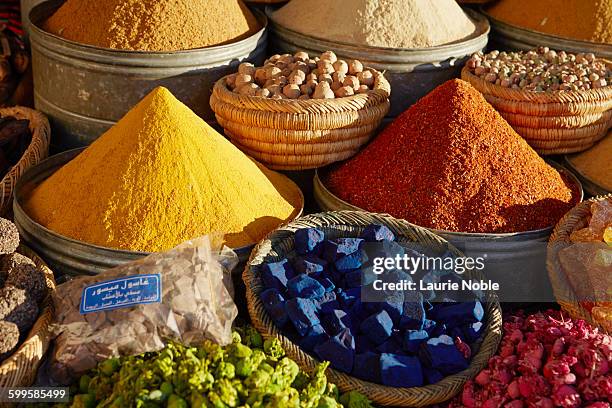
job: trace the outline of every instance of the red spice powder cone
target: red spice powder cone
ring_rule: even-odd
[[[558,172],[547,164],[512,128],[475,88],[463,80],[451,80],[438,87],[402,114],[358,155],[337,167],[324,177],[324,183],[338,197],[368,211],[387,213],[425,227],[458,232],[485,232],[494,233],[528,231],[552,226],[573,206],[575,195]]]

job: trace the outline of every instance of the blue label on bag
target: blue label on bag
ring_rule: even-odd
[[[141,304],[156,303],[161,302],[161,294],[162,286],[160,274],[145,274],[111,280],[98,283],[85,287],[82,293],[80,308],[80,313],[83,314],[108,310],[128,307]]]

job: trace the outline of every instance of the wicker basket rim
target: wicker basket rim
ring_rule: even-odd
[[[612,84],[602,88],[586,90],[570,91],[558,91],[542,93],[531,92],[518,89],[506,88],[499,85],[488,82],[473,74],[466,65],[462,69],[461,74],[461,78],[468,81],[472,84],[477,84],[480,86],[479,90],[484,88],[492,90],[494,95],[500,97],[500,93],[507,95],[506,99],[539,104],[556,103],[560,103],[564,104],[569,102],[584,103],[584,98],[591,98],[597,101],[607,100],[612,99]],[[612,62],[606,60],[602,60],[607,63],[608,67],[612,70]]]
[[[349,380],[354,384],[358,384],[361,392],[368,389],[374,389],[382,391],[398,400],[413,398],[415,394],[424,397],[432,403],[442,401],[451,397],[449,393],[449,388],[455,387],[458,380],[462,384],[481,370],[495,352],[501,339],[501,308],[497,296],[494,292],[489,291],[485,293],[486,327],[478,352],[473,356],[467,369],[459,373],[446,377],[438,383],[420,387],[398,388],[372,383],[349,375],[332,368],[328,368],[335,378]],[[284,240],[289,237],[274,237],[280,231],[294,231],[296,222],[292,222],[284,227],[278,229],[257,245],[253,251],[243,273],[243,279],[246,285],[249,314],[255,324],[266,328],[264,334],[278,337],[286,350],[290,347],[298,347],[270,320],[267,325],[262,318],[265,314],[261,300],[255,290],[261,286],[261,280],[252,271],[255,259],[263,259],[272,247],[272,242]],[[423,234],[436,242],[447,244],[451,250],[457,254],[462,254],[445,240],[421,227],[409,223],[403,220],[396,219],[387,214],[377,214],[360,211],[334,211],[325,213],[313,214],[301,218],[298,222],[311,221],[315,224],[321,223],[327,216],[334,216],[346,220],[346,224],[336,224],[336,226],[353,227],[364,226],[370,223],[376,223],[389,225],[396,223],[405,231],[412,231]],[[300,348],[304,357],[291,356],[301,365],[313,366],[317,360],[310,354]],[[472,276],[481,276],[481,272],[473,271]],[[361,224],[355,224],[349,217],[359,220]],[[323,226],[328,229],[334,224]],[[262,311],[259,315],[255,309]],[[343,384],[337,384],[340,388]]]
[[[24,386],[30,384],[24,384],[18,383],[23,380],[21,377],[13,380],[16,384],[4,384],[2,378],[13,372],[25,363],[32,364],[29,360],[23,361],[18,361],[22,355],[26,353],[31,349],[40,349],[40,358],[42,358],[47,348],[49,337],[49,326],[54,314],[54,308],[52,298],[53,293],[55,292],[56,284],[53,273],[44,260],[37,255],[34,251],[22,243],[16,252],[28,257],[35,262],[39,271],[44,274],[47,287],[47,293],[40,307],[41,311],[38,317],[27,336],[15,352],[0,364],[0,385],[7,386]],[[30,369],[36,370],[38,362]]]
[[[571,233],[579,223],[584,221],[590,214],[590,207],[594,202],[606,200],[612,201],[612,194],[595,197],[580,203],[568,212],[559,222],[556,226],[548,244],[547,257],[547,270],[553,289],[555,296],[559,302],[573,317],[582,318],[587,320],[609,334],[605,327],[597,321],[593,319],[589,311],[581,305],[572,286],[567,280],[566,274],[560,264],[558,255],[561,250],[571,245],[569,238]],[[566,305],[570,305],[578,311],[577,315]],[[559,280],[559,275],[563,278]]]
[[[359,101],[368,101],[374,98],[387,99],[390,95],[390,84],[384,76],[384,74],[372,68],[365,67],[364,69],[369,69],[374,73],[375,79],[375,88],[363,94],[357,94],[347,97],[331,99],[310,99],[306,100],[284,99],[275,100],[275,99],[252,96],[241,95],[233,92],[228,89],[226,83],[226,78],[234,74],[226,75],[218,80],[214,86],[214,90],[219,92],[220,98],[227,102],[231,102],[236,105],[241,105],[243,101],[264,101],[272,106],[296,108],[300,110],[308,110],[309,108],[323,106],[333,106],[345,111],[344,107],[346,102]]]

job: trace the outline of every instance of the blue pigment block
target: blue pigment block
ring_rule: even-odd
[[[441,335],[437,337],[431,337],[431,335],[429,340],[427,340],[427,344],[432,345],[438,345],[442,344],[447,345],[454,345],[454,339],[447,335]]]
[[[340,304],[337,300],[337,296],[335,292],[327,292],[322,296],[314,300],[315,305],[318,311],[322,313],[330,313],[334,310],[340,308]]]
[[[469,364],[468,361],[457,348],[454,344],[451,345],[442,343],[434,344],[430,344],[431,338],[427,343],[422,346],[419,352],[422,361],[429,367],[437,370],[446,375],[450,375],[455,374],[467,368]]]
[[[337,270],[341,272],[344,272],[360,268],[368,259],[368,258],[364,250],[358,250],[358,251],[348,255],[343,256],[334,262],[334,265]]]
[[[435,329],[437,325],[436,321],[432,320],[426,318],[425,320],[424,318],[423,324],[421,329],[424,330],[431,334]]]
[[[320,278],[319,281],[324,288],[326,293],[332,292],[335,288],[336,287],[334,283],[328,278],[326,277],[322,277],[324,278]]]
[[[359,300],[361,296],[361,288],[350,288],[352,289],[345,290],[337,289],[337,297],[343,310],[347,311],[351,309],[357,300]]]
[[[329,340],[330,336],[326,332],[322,325],[319,324],[314,326],[309,329],[305,337],[302,338],[299,344],[304,349],[308,351],[313,351],[314,347],[318,344],[324,343],[325,341]]]
[[[391,241],[395,241],[395,236],[391,230],[387,227],[382,225],[371,224],[364,229],[361,235],[363,239],[369,242],[378,242],[386,240]]]
[[[427,367],[423,367],[423,372],[425,379],[425,383],[428,384],[433,384],[437,383],[443,379],[444,379],[444,375],[441,374],[438,370]]]
[[[477,340],[481,336],[483,327],[484,326],[482,322],[475,322],[464,327],[463,331],[462,331],[464,335],[467,342],[473,342]]]
[[[418,330],[422,329],[426,314],[422,294],[418,292],[407,292],[404,296],[403,310],[399,326],[401,329]]]
[[[325,259],[331,263],[347,255],[349,255],[359,250],[360,247],[364,241],[359,238],[340,238],[333,241],[328,240],[324,242],[322,252]]]
[[[380,355],[381,379],[384,385],[395,387],[415,387],[423,385],[423,376],[421,364],[418,358],[409,356],[404,356],[386,353]]]
[[[420,345],[424,342],[429,338],[429,334],[424,330],[409,330],[405,332],[403,346],[404,350],[410,353],[415,354],[418,352]]]
[[[448,306],[435,309],[432,315],[436,321],[445,323],[450,328],[462,325],[468,323],[474,323],[483,319],[484,315],[484,310],[482,305],[478,300],[471,302],[456,303]]]
[[[339,333],[343,330],[348,328],[352,330],[351,316],[345,312],[341,310],[333,310],[331,313],[323,314],[320,319],[327,333],[333,336]]]
[[[278,327],[282,327],[288,322],[288,317],[285,306],[285,300],[278,290],[273,288],[270,288],[261,293],[261,299],[264,307],[274,322]]]
[[[262,278],[264,285],[268,288],[275,288],[281,291],[285,290],[288,280],[294,277],[295,273],[291,265],[287,259],[284,259],[278,262],[263,264],[261,268]]]
[[[371,352],[363,352],[365,353],[356,354],[354,359],[353,376],[368,381],[378,383],[380,382],[380,354]]]
[[[376,346],[369,340],[367,336],[363,335],[358,335],[355,340],[356,346],[356,352],[359,353],[371,352],[375,350]]]
[[[293,266],[296,273],[306,274],[314,278],[318,278],[325,271],[327,267],[327,263],[325,260],[321,259],[315,255],[310,254],[300,257],[296,257],[293,261]]]
[[[320,243],[324,241],[325,237],[323,231],[313,228],[307,228],[296,230],[294,238],[296,251],[300,254],[304,255],[311,252],[315,251]]]
[[[371,314],[367,309],[364,304],[360,299],[357,299],[353,304],[348,313],[353,317],[353,321],[357,320],[360,321],[364,320],[370,316]]]
[[[327,341],[316,346],[315,345],[314,351],[321,360],[330,361],[331,366],[346,373],[351,373],[353,368],[355,353],[355,344],[354,339],[349,330],[345,330],[333,337],[332,337]]]
[[[295,298],[287,301],[286,304],[286,309],[289,319],[293,324],[300,336],[305,336],[310,328],[321,323],[316,313],[316,306],[311,299]]]
[[[288,281],[287,286],[288,293],[290,297],[298,297],[310,299],[318,298],[322,297],[325,293],[325,288],[316,280],[304,274],[301,274]]]
[[[432,338],[438,337],[444,335],[450,334],[450,330],[445,323],[439,323],[431,330],[430,331],[430,337],[434,337]]]
[[[380,353],[403,354],[402,346],[401,345],[401,341],[392,336],[392,337],[376,347],[376,351]]]
[[[360,328],[361,332],[365,334],[374,344],[379,345],[383,343],[391,336],[393,328],[393,321],[387,312],[384,310],[369,317],[361,323]]]

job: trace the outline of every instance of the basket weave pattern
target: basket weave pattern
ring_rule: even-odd
[[[20,177],[31,167],[37,164],[48,156],[49,145],[50,141],[50,127],[48,119],[40,112],[27,108],[20,107],[0,108],[0,116],[12,116],[18,119],[26,119],[30,121],[30,129],[32,133],[32,140],[19,162],[14,166],[9,171],[0,182],[0,215],[5,215],[9,213],[12,207],[13,192],[16,184]]]
[[[597,197],[583,202],[579,204],[567,213],[559,222],[555,228],[548,245],[547,258],[547,269],[556,300],[561,306],[565,310],[574,318],[583,319],[598,327],[609,334],[612,333],[612,322],[603,322],[595,320],[588,310],[581,304],[565,272],[561,266],[558,255],[561,250],[571,245],[570,236],[572,232],[587,227],[591,213],[590,209],[592,203],[596,201],[607,200],[612,202],[612,194],[608,194],[610,195]]]
[[[587,149],[604,137],[612,125],[612,86],[584,91],[539,93],[507,88],[487,82],[471,73],[468,68],[464,66],[461,76],[483,94],[487,101],[493,105],[510,125],[540,154],[563,154],[579,152]]]
[[[15,387],[23,387],[30,386],[36,378],[38,366],[47,350],[51,337],[49,327],[53,320],[53,309],[52,294],[55,289],[55,282],[53,273],[48,267],[43,260],[38,257],[33,251],[21,244],[18,250],[19,253],[31,259],[37,267],[39,271],[45,275],[47,288],[47,295],[40,306],[40,313],[38,318],[25,340],[13,355],[0,364],[0,388]]]
[[[215,84],[210,103],[218,122],[235,145],[270,168],[284,170],[300,170],[321,167],[351,157],[371,138],[389,109],[390,85],[381,73],[374,71],[375,81],[374,89],[365,94],[359,94],[343,98],[320,100],[278,100],[240,95],[228,90],[224,77]]]
[[[279,260],[293,248],[293,234],[297,229],[311,227],[320,228],[328,234],[332,234],[338,237],[357,235],[368,225],[373,223],[387,225],[398,237],[431,245],[446,245],[446,241],[424,229],[386,215],[351,211],[339,211],[303,217],[274,232],[266,239],[256,246],[242,276],[247,289],[247,300],[249,312],[252,322],[265,338],[279,337],[287,354],[292,358],[306,371],[312,372],[319,362],[282,334],[269,317],[260,299],[260,293],[265,289],[258,273],[259,266],[265,261]],[[451,398],[462,390],[464,384],[486,366],[490,357],[496,352],[501,336],[502,319],[500,306],[495,293],[487,292],[484,306],[486,323],[484,335],[478,351],[474,353],[469,368],[457,374],[448,377],[436,384],[410,388],[395,388],[367,382],[330,368],[328,372],[329,379],[344,391],[357,390],[377,404],[383,405],[420,407],[442,402]],[[474,271],[467,277],[479,279],[483,277]]]

